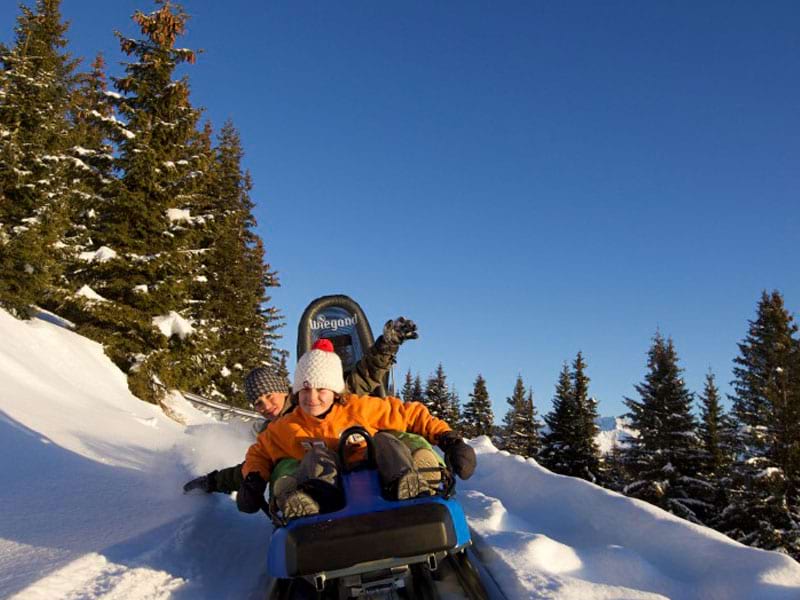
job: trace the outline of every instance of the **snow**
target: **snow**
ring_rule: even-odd
[[[91,168],[82,161],[80,159],[73,157],[68,157],[68,161],[69,159],[73,164],[75,166],[83,170],[87,171],[91,171]]]
[[[102,347],[49,320],[18,321],[0,310],[0,465],[6,479],[0,493],[0,597],[18,599],[81,598],[85,599],[260,598],[271,526],[265,516],[239,514],[231,497],[223,495],[182,495],[181,484],[192,476],[241,461],[252,437],[247,424],[237,420],[219,422],[192,407],[180,394],[172,393],[163,403],[175,420],[168,418],[162,408],[139,401],[130,394],[125,377],[104,354]],[[477,553],[508,599],[774,599],[800,598],[800,565],[785,555],[748,548],[706,528],[692,525],[641,501],[630,499],[581,480],[552,474],[538,464],[497,450],[486,437],[470,441],[478,455],[478,469],[471,480],[459,483],[458,497],[471,525]]]
[[[769,467],[758,472],[755,477],[758,479],[765,478],[771,478],[777,476],[783,476],[783,470],[777,467]]]
[[[195,332],[194,329],[189,321],[184,318],[174,311],[171,311],[166,315],[154,317],[152,321],[153,325],[157,327],[166,338],[176,334],[181,340]]]
[[[167,210],[167,217],[170,222],[185,222],[191,224],[204,224],[206,220],[203,216],[192,217],[188,209],[183,209],[171,208]],[[183,161],[178,161],[179,165]]]
[[[599,430],[595,440],[601,453],[606,454],[610,453],[615,447],[627,447],[630,437],[637,437],[637,432],[631,428],[629,420],[623,417],[604,417],[599,419],[597,423]]]
[[[106,246],[102,246],[94,252],[83,252],[78,255],[80,259],[87,262],[106,262],[116,257],[117,253]]]
[[[75,295],[83,297],[93,301],[107,302],[108,300],[100,295],[96,292],[88,285],[84,285],[77,291]]]
[[[181,209],[171,208],[167,210],[167,217],[170,222],[187,222],[191,223],[193,219],[192,218],[188,209]]]

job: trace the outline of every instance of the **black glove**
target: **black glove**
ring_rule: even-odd
[[[247,513],[257,513],[266,503],[264,498],[267,482],[256,472],[250,472],[242,483],[238,491],[236,500],[238,510]]]
[[[457,476],[464,480],[469,479],[475,471],[476,465],[476,455],[474,449],[463,441],[464,440],[453,431],[449,431],[440,435],[438,439],[438,446],[444,451],[446,464]]]
[[[211,493],[217,491],[216,478],[217,471],[215,470],[203,476],[191,480],[182,486],[185,494],[193,490],[198,489],[207,493]]]
[[[388,344],[399,346],[406,340],[418,338],[417,327],[414,322],[403,317],[398,317],[397,319],[387,321],[383,330],[383,337]]]

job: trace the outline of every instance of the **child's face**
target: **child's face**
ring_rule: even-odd
[[[267,394],[263,394],[259,397],[254,406],[257,411],[269,421],[274,420],[280,413],[284,406],[287,397],[287,393],[272,392]]]
[[[316,388],[305,388],[299,391],[299,405],[302,410],[309,415],[317,417],[323,414],[330,409],[334,401],[334,392],[328,389]]]

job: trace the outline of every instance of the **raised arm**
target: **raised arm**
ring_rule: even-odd
[[[384,327],[383,332],[373,346],[369,348],[351,372],[347,374],[345,382],[348,391],[357,395],[372,395],[376,389],[382,386],[389,371],[396,360],[396,355],[401,344],[407,340],[418,338],[417,328],[414,322],[403,317],[387,321]]]

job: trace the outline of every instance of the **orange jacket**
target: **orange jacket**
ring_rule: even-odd
[[[372,435],[381,430],[407,431],[424,437],[433,444],[439,435],[451,429],[446,422],[431,415],[426,407],[418,402],[406,403],[395,397],[381,398],[366,396],[345,395],[345,404],[335,403],[323,420],[307,414],[299,407],[292,412],[270,423],[267,429],[258,435],[257,441],[248,450],[242,472],[244,477],[255,470],[267,481],[275,464],[283,458],[291,457],[301,460],[311,441],[324,441],[327,447],[336,452],[340,434],[346,429],[354,425],[361,425]]]

